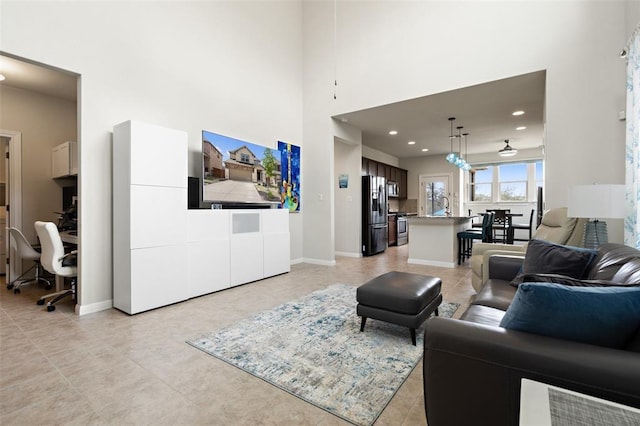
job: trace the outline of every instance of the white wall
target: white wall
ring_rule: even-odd
[[[337,2],[337,39],[334,52],[334,4],[326,2],[303,2],[303,16],[305,43],[304,142],[318,154],[313,164],[305,164],[306,170],[320,170],[332,158],[321,155],[333,145],[326,117],[455,89],[539,70],[546,70],[546,156],[547,208],[565,205],[568,186],[596,181],[606,183],[622,183],[624,178],[624,124],[617,120],[617,112],[625,107],[624,65],[617,55],[625,40],[625,2],[571,2]],[[321,223],[332,214],[323,205],[305,219],[305,257],[308,243],[313,242],[314,256],[330,260],[334,255]],[[314,193],[328,192],[328,181],[319,179],[313,186]],[[611,227],[611,240],[621,240],[622,230]],[[334,66],[338,83],[335,101],[333,95]]]
[[[624,3],[626,3],[626,36],[627,40],[632,35],[633,31],[637,28],[640,23],[640,3],[636,0],[628,0]]]
[[[22,132],[22,230],[29,241],[35,242],[36,238],[33,224],[37,220],[53,221],[57,223],[58,216],[55,212],[62,211],[62,185],[70,185],[74,183],[66,179],[53,181],[52,177],[51,164],[51,148],[68,140],[76,140],[77,128],[77,107],[75,102],[3,85],[0,90],[0,129]]]
[[[278,138],[302,146],[302,214],[291,215],[292,258],[328,264],[334,263],[334,130],[331,116],[347,112],[459,88],[543,69],[547,71],[546,113],[547,199],[548,208],[565,204],[567,186],[595,181],[606,183],[623,183],[624,124],[617,120],[617,112],[624,108],[624,63],[616,56],[626,41],[626,13],[632,3],[579,1],[571,2],[337,2],[337,29],[334,33],[334,2],[289,2],[24,2],[3,0],[0,21],[1,50],[81,74],[80,195],[81,244],[80,273],[81,285],[80,304],[85,306],[111,299],[111,130],[113,125],[131,118],[189,131],[191,172],[199,170],[200,130],[205,129],[274,147]],[[623,231],[610,228],[610,237],[614,241]]]
[[[363,141],[364,145],[362,147],[362,156],[373,160],[394,166],[398,168],[400,163],[398,158],[385,153],[370,147],[366,145],[366,141]]]
[[[351,126],[334,121],[334,132],[336,136],[334,140],[334,166],[333,185],[335,204],[334,214],[335,232],[335,250],[337,254],[353,257],[361,257],[361,224],[360,215],[356,216],[351,212],[361,212],[362,208],[361,161],[362,154],[361,131]],[[342,173],[348,175],[348,188],[339,188],[339,177]]]
[[[296,2],[51,2],[33,2],[3,1],[0,22],[1,50],[81,74],[80,189],[80,306],[86,311],[112,298],[111,213],[111,133],[114,125],[130,119],[157,124],[189,132],[189,171],[196,174],[200,167],[198,155],[201,149],[201,133],[204,129],[275,148],[279,139],[302,146],[303,159],[307,154],[302,139],[302,76],[301,5]],[[291,216],[291,258],[302,258],[302,220],[308,208],[302,198],[303,213]],[[307,175],[303,168],[302,183]]]

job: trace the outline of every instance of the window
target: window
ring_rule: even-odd
[[[498,166],[499,178],[499,201],[527,201],[527,163],[517,163],[515,164],[506,164]]]
[[[489,167],[480,168],[470,173],[470,201],[479,201],[490,202],[492,199],[492,194],[493,166],[487,166]]]
[[[240,161],[244,163],[249,163],[250,161],[249,155],[245,153],[241,153],[241,159]]]
[[[538,187],[542,187],[543,185],[543,165],[541,161],[535,163],[535,186]]]
[[[535,201],[536,187],[544,184],[542,160],[533,162],[505,163],[477,167],[469,173],[469,201],[476,202],[488,202],[492,203],[503,202],[520,202]]]

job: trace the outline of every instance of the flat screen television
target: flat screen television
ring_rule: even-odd
[[[280,153],[278,150],[207,131],[202,131],[202,157],[203,177],[202,194],[204,202],[211,203],[220,208],[277,208],[280,204],[280,190],[282,182]]]

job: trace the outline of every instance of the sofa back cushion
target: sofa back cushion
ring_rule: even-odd
[[[623,283],[638,283],[640,276],[640,250],[621,244],[609,243],[600,246],[599,252],[594,261],[588,275],[588,279],[612,281]]]
[[[534,237],[536,239],[543,240],[559,244],[565,244],[572,234],[576,225],[577,219],[567,217],[567,207],[563,207],[550,210],[545,212],[540,225],[536,231]]]
[[[586,278],[592,262],[598,253],[597,251],[578,247],[571,247],[540,240],[532,240],[528,245],[523,263],[522,272],[512,281],[512,285],[517,285],[523,281],[523,277],[527,274],[558,274],[573,278],[580,279]]]
[[[640,287],[579,287],[548,283],[524,283],[519,286],[515,296],[500,324],[501,327],[568,340],[608,347],[624,349],[633,341],[640,326]]]

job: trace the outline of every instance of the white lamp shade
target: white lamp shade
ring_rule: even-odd
[[[567,214],[569,217],[588,218],[622,218],[626,217],[625,197],[625,185],[620,185],[607,184],[603,185],[581,185],[572,187],[569,191],[568,200],[568,210]]]

